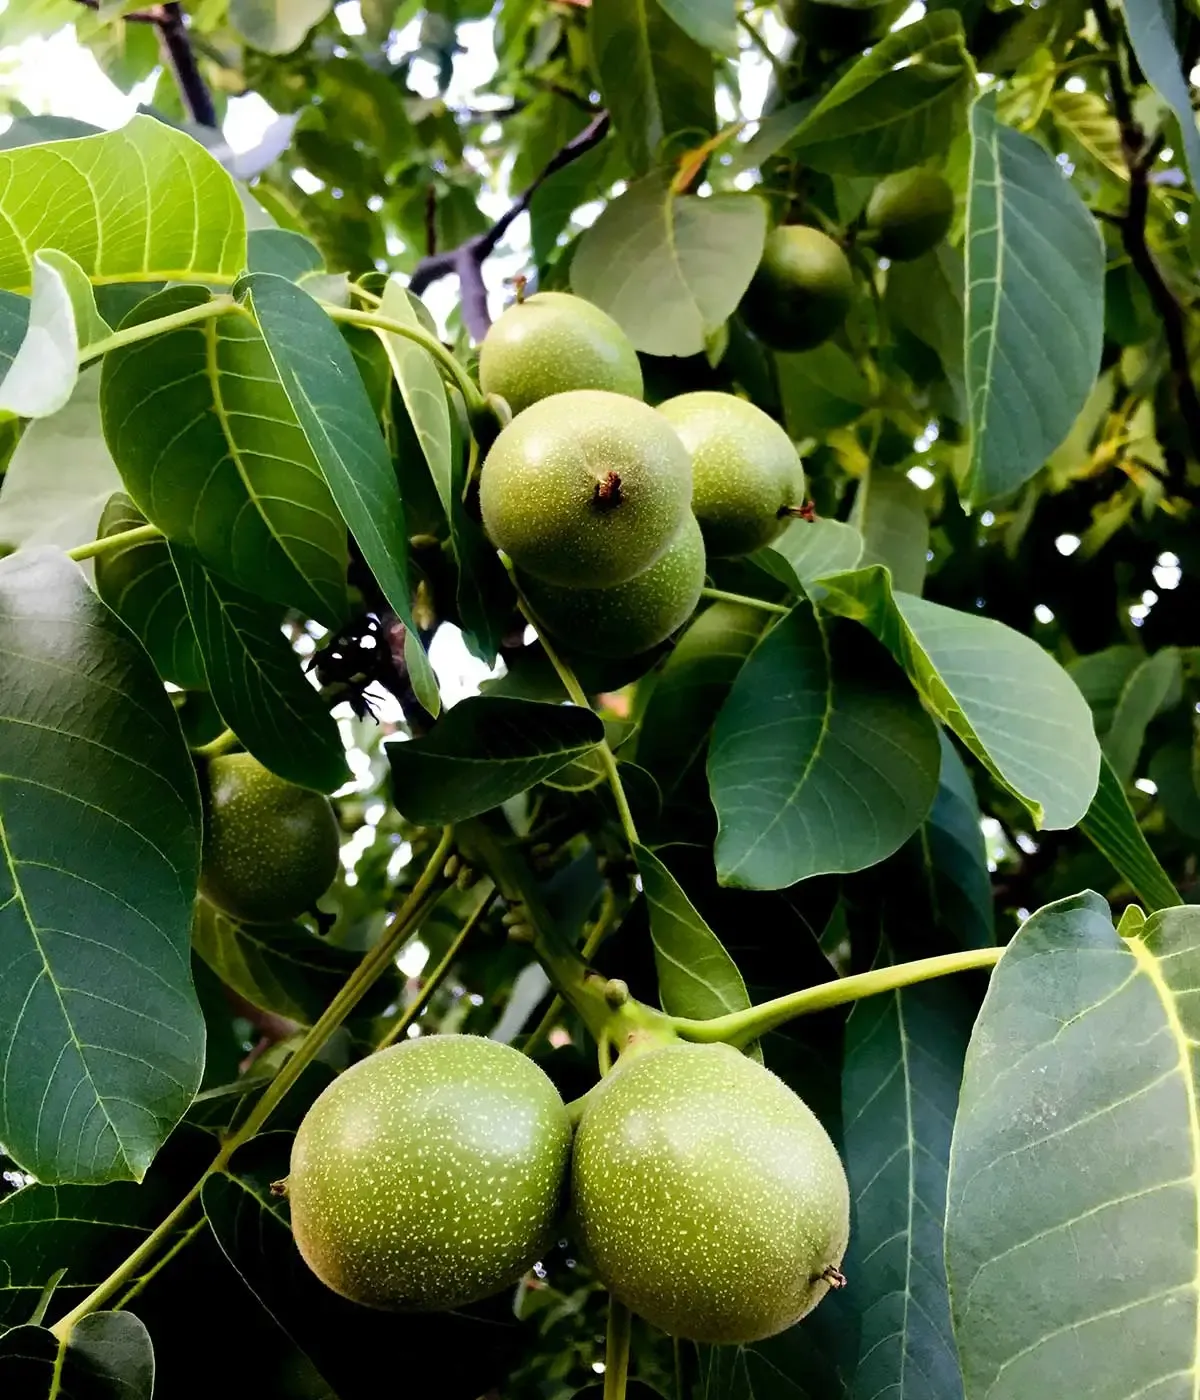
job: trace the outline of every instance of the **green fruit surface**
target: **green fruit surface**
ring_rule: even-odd
[[[482,392],[503,396],[515,416],[536,402],[555,394],[582,389],[604,390],[640,399],[643,395],[642,373],[633,345],[615,321],[593,303],[566,293],[543,291],[509,307],[490,328],[480,348],[479,373]]]
[[[832,1142],[808,1107],[774,1075],[729,1046],[674,1044],[620,1063],[586,1109],[576,1135],[573,1168],[574,1207],[583,1238],[603,1283],[635,1312],[670,1334],[713,1343],[750,1342],[782,1331],[812,1309],[829,1289],[821,1273],[842,1260],[849,1233],[849,1194],[844,1170]]]
[[[676,433],[656,410],[631,398],[604,391],[579,390],[542,399],[517,416],[498,436],[483,465],[479,499],[488,536],[525,574],[566,587],[606,587],[627,581],[654,563],[676,537],[689,513],[692,489],[691,459]]]
[[[484,1298],[518,1281],[550,1241],[559,1214],[570,1143],[570,1127],[563,1102],[543,1070],[511,1047],[478,1036],[446,1035],[414,1039],[370,1056],[344,1073],[318,1097],[301,1124],[293,1145],[288,1187],[293,1233],[304,1260],[326,1285],[346,1298],[377,1308],[408,1311],[451,1309]]]
[[[799,455],[787,434],[773,419],[749,402],[726,393],[701,391],[677,396],[659,405],[659,411],[668,419],[691,454],[693,466],[693,511],[700,525],[709,555],[734,558],[771,543],[790,522],[786,510],[803,504],[804,478]]]
[[[206,898],[236,921],[269,923],[289,920],[308,910],[331,884],[338,868],[340,835],[332,805],[324,795],[293,785],[274,775],[248,753],[237,753],[215,757],[207,764],[203,855],[200,888]]]
[[[853,279],[850,265],[841,248],[821,230],[801,225],[778,226],[768,235],[760,264],[741,303],[741,312],[749,328],[772,349],[798,351],[813,348],[833,335],[844,320],[853,299]]]
[[[821,0],[784,0],[782,7],[784,21],[791,30],[817,49],[845,53],[865,47],[883,36],[906,7],[907,0],[884,0],[874,3],[869,0],[852,0],[848,3],[825,3]]]
[[[544,583],[532,577],[520,577],[521,588],[539,621],[555,636],[567,643],[573,650],[613,658],[638,655],[663,641],[686,622],[697,606],[705,578],[706,560],[703,537],[694,516],[689,515],[676,538],[656,562],[628,581],[605,589],[571,589]]]
[[[914,169],[886,177],[875,186],[866,206],[865,223],[874,234],[873,245],[878,253],[893,260],[902,261],[918,258],[942,240],[950,228],[954,212],[954,195],[948,183],[934,171]]]

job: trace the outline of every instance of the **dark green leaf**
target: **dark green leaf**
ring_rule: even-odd
[[[821,606],[864,623],[896,656],[932,711],[1030,812],[1038,826],[1059,829],[1074,826],[1086,811],[1096,790],[1100,752],[1085,702],[1066,672],[1038,644],[998,622],[891,591],[885,570],[878,566],[821,580]]]
[[[945,152],[965,123],[967,106],[974,88],[974,66],[965,46],[961,19],[953,9],[940,9],[886,36],[847,72],[812,110],[788,145],[804,162],[819,170],[854,175],[876,175],[909,168]]]
[[[1107,759],[1102,758],[1097,791],[1087,812],[1080,822],[1080,830],[1089,838],[1148,909],[1157,910],[1181,904],[1181,899],[1170,878],[1157,859],[1137,821],[1119,779]],[[1189,783],[1186,749],[1180,749],[1166,767],[1171,772],[1181,773]],[[1163,775],[1153,762],[1149,771],[1161,784]]]
[[[640,846],[633,849],[648,907],[662,1009],[672,1016],[706,1019],[747,1008],[750,1003],[745,984],[733,960],[667,868],[652,852]]]
[[[856,568],[862,556],[864,541],[856,528],[841,522],[822,518],[812,521],[794,520],[781,536],[765,549],[755,553],[754,560],[794,591],[805,591],[825,574]]]
[[[47,114],[19,117],[0,136],[0,150],[12,150],[23,146],[36,145],[86,136],[102,134],[102,128],[74,118]],[[15,42],[5,30],[5,42]],[[6,21],[11,13],[11,9],[5,16]]]
[[[850,355],[836,343],[827,342],[810,351],[776,354],[774,358],[777,370],[785,424],[790,435],[797,440],[822,436],[832,429],[853,422],[860,417],[871,401],[871,388]]]
[[[733,56],[737,55],[736,7],[732,0],[658,0],[662,7],[681,28],[702,47]]]
[[[1184,1395],[1194,1389],[1200,1364],[1197,1352],[1197,1185],[1200,1180],[1200,1130],[1196,1116],[1195,1045],[1200,1035],[1200,909],[1162,910],[1122,939],[1103,900],[1089,892],[1046,906],[1023,925],[995,971],[968,1049],[951,1157],[946,1224],[946,1256],[956,1336],[968,1400],[1026,1400],[1032,1392],[1078,1396]]]
[[[201,689],[207,684],[202,658],[166,541],[148,540],[105,552],[94,561],[95,583],[101,597],[142,642],[161,677],[185,689]],[[109,500],[101,516],[96,537],[102,538],[144,525],[145,519],[124,492],[117,492]]]
[[[849,631],[838,631],[832,651],[824,626],[808,602],[801,602],[765,636],[742,668],[716,722],[707,765],[719,825],[715,859],[722,882],[763,889],[781,888],[820,873],[853,871],[875,864],[899,848],[927,815],[936,791],[939,760],[937,730],[901,673],[887,663],[881,650]]]
[[[129,1312],[97,1312],[84,1317],[73,1329],[67,1342],[61,1343],[50,1330],[30,1325],[17,1327],[0,1337],[0,1388],[15,1400],[151,1400],[155,1369],[153,1347],[144,1322]]]
[[[964,374],[964,262],[960,250],[944,241],[919,259],[894,264],[888,271],[885,299],[885,309],[904,329],[935,351],[954,394],[960,417],[966,418],[966,396]]]
[[[141,646],[88,587],[78,567],[52,549],[22,552],[0,561],[0,688],[6,699],[0,729],[0,844],[4,853],[0,883],[0,1027],[5,1028],[0,1115],[0,1138],[11,1157],[44,1182],[94,1182],[142,1176],[199,1085],[203,1062],[203,1025],[187,962],[187,940],[199,861],[200,817],[196,778],[170,703]]]
[[[1193,747],[1185,742],[1176,741],[1165,745],[1154,754],[1149,765],[1149,778],[1156,784],[1158,799],[1170,821],[1183,833],[1195,839],[1200,839],[1200,793],[1197,789],[1193,768]],[[1085,831],[1100,845],[1099,838],[1086,826]],[[1159,906],[1175,901],[1160,901]],[[1128,820],[1134,821],[1132,811]],[[1153,907],[1148,900],[1147,907]]]
[[[1122,692],[1130,677],[1146,658],[1142,648],[1130,645],[1117,645],[1078,658],[1071,662],[1067,669],[1092,710],[1097,734],[1104,735],[1110,729]]]
[[[671,193],[671,171],[654,173],[635,183],[609,205],[582,238],[571,264],[572,289],[611,314],[640,351],[664,357],[700,354],[711,336],[736,309],[760,260],[766,232],[766,207],[756,195],[724,194],[704,198]]]
[[[298,48],[308,33],[331,9],[333,0],[289,0],[285,5],[276,0],[229,0],[229,23],[251,47],[273,55],[287,54]]]
[[[1194,187],[1200,178],[1200,137],[1192,104],[1189,80],[1175,42],[1175,32],[1179,11],[1169,0],[1122,0],[1121,6],[1132,45],[1139,65],[1160,96],[1171,108],[1179,121],[1187,164]]]
[[[269,274],[252,274],[239,283],[239,290],[254,311],[285,393],[332,494],[381,590],[408,629],[406,656],[417,698],[434,715],[440,705],[435,678],[413,626],[408,575],[408,534],[392,463],[349,349],[331,321],[309,295],[285,279]]]
[[[966,230],[966,328],[965,381],[970,414],[971,452],[965,474],[964,497],[972,506],[1009,493],[1032,476],[1067,435],[1097,380],[1103,336],[1104,253],[1094,220],[1051,156],[1038,143],[998,123],[993,98],[982,98],[971,109],[972,159]]]
[[[863,536],[863,550],[856,566],[885,565],[891,573],[893,587],[898,591],[919,595],[924,583],[929,543],[929,525],[923,493],[900,473],[872,466],[860,482],[850,522]]]
[[[1111,724],[1102,741],[1105,754],[1123,786],[1134,779],[1149,723],[1161,712],[1178,704],[1182,693],[1181,657],[1177,648],[1167,646],[1145,660],[1133,671],[1123,687],[1114,712]]]
[[[170,550],[202,658],[209,688],[225,723],[260,762],[284,779],[330,793],[347,781],[348,773],[340,735],[327,707],[305,677],[299,659],[281,632],[279,611],[236,587],[207,568],[196,552],[174,543]]]
[[[195,547],[207,564],[238,585],[283,606],[293,606],[330,625],[346,617],[346,533],[313,452],[254,322],[245,314],[229,314],[108,353],[104,362],[100,397],[105,435],[128,491],[142,513],[174,541]],[[208,294],[198,287],[171,288],[136,305],[124,325],[140,324],[203,302]]]
[[[611,0],[590,10],[591,40],[600,89],[635,174],[645,174],[660,160],[664,143],[675,134],[686,133],[692,145],[699,145],[715,128],[712,56],[675,24],[664,7],[652,0]]]
[[[980,824],[981,814],[970,776],[949,738],[941,734],[941,766],[938,791],[928,819],[918,835],[932,918],[938,928],[950,934],[956,947],[968,948],[990,946],[995,943],[994,906],[985,842]]]
[[[488,696],[466,698],[446,712],[425,738],[388,744],[385,748],[391,764],[397,809],[410,820],[426,826],[454,822],[481,814],[541,781],[593,749],[603,738],[603,725],[594,712],[577,707]]]
[[[514,1324],[510,1299],[506,1296],[469,1310],[408,1316],[355,1306],[325,1288],[301,1261],[292,1238],[286,1199],[271,1192],[271,1183],[287,1175],[290,1136],[274,1132],[251,1143],[236,1154],[227,1172],[208,1178],[203,1193],[204,1210],[223,1251],[261,1303],[302,1350],[342,1400],[379,1400],[380,1366],[389,1358],[406,1355],[436,1358],[438,1400],[473,1400],[504,1379],[523,1337]]]
[[[270,228],[252,230],[247,239],[247,266],[251,273],[262,272],[275,273],[298,283],[308,274],[325,271],[324,258],[319,248],[309,239],[298,233],[286,229]]]
[[[943,1222],[951,1136],[973,1007],[960,988],[948,979],[857,1001],[847,1023],[843,1085],[844,1153],[856,1212],[850,1252],[844,1267],[859,1302],[863,1325],[853,1394],[857,1400],[893,1395],[896,1400],[952,1400],[963,1395],[952,1331],[943,1255]]]

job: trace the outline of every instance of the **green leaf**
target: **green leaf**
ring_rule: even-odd
[[[215,318],[108,353],[102,366],[101,405],[105,435],[131,497],[145,516],[173,540],[196,548],[207,564],[240,587],[334,625],[346,617],[346,533],[316,459],[251,318],[239,313]],[[138,304],[123,325],[140,324],[203,302],[209,295],[201,288],[169,289]]]
[[[608,206],[580,241],[570,268],[573,290],[611,314],[641,352],[663,356],[683,356],[702,353],[710,336],[732,314],[747,288],[760,259],[766,232],[766,206],[754,195],[724,194],[705,197],[671,194],[671,172],[658,171],[632,185]]]
[[[963,484],[965,501],[974,506],[1011,492],[1032,476],[1069,432],[1097,379],[1103,338],[1104,253],[1096,223],[1051,156],[1034,141],[998,123],[992,97],[977,100],[971,114],[972,157],[966,232],[965,378],[970,417],[971,449]]]
[[[728,56],[736,56],[738,50],[735,0],[658,0],[662,7],[678,25],[698,44],[707,49],[714,50]]]
[[[707,767],[719,824],[715,858],[721,883],[761,889],[779,889],[817,874],[861,870],[892,854],[911,836],[929,811],[936,791],[939,757],[937,730],[899,671],[888,665],[878,647],[852,631],[838,630],[832,650],[825,627],[808,602],[801,602],[764,637],[739,673],[714,729]]]
[[[761,636],[766,616],[758,609],[718,601],[702,611],[688,627],[663,666],[643,712],[636,745],[637,762],[656,779],[667,808],[705,753],[711,728],[739,670]]]
[[[332,9],[332,0],[229,0],[229,22],[250,47],[272,55],[287,54],[298,48],[308,33]]]
[[[945,241],[918,259],[893,264],[888,271],[884,308],[902,327],[936,353],[960,410],[960,417],[966,418],[966,396],[964,374],[964,267],[962,253]]]
[[[384,748],[390,761],[397,809],[408,819],[423,826],[462,821],[492,809],[591,751],[605,736],[599,716],[580,707],[488,696],[467,697],[447,711],[424,738],[387,744]]]
[[[973,1007],[959,986],[947,979],[857,1001],[847,1023],[842,1087],[845,1161],[855,1207],[854,1233],[845,1267],[859,1301],[863,1322],[853,1395],[858,1400],[894,1395],[895,1400],[961,1400],[962,1386],[952,1332],[943,1254],[943,1222],[951,1136]]]
[[[456,1312],[409,1315],[379,1311],[350,1303],[326,1288],[300,1260],[291,1234],[287,1199],[272,1192],[270,1185],[288,1174],[291,1136],[272,1132],[238,1150],[225,1172],[207,1178],[202,1197],[204,1210],[220,1247],[249,1289],[308,1358],[331,1391],[343,1400],[372,1400],[379,1395],[380,1358],[391,1355],[437,1357],[437,1400],[474,1400],[502,1382],[516,1362],[527,1335],[515,1325],[510,1295]]]
[[[811,351],[774,354],[785,425],[790,436],[797,440],[823,436],[832,429],[856,421],[871,404],[871,388],[852,358],[841,346],[828,341]]]
[[[951,933],[957,948],[989,947],[995,944],[994,904],[979,805],[968,771],[950,740],[941,732],[941,766],[938,791],[929,817],[916,838],[920,843],[932,919],[937,928]]]
[[[794,591],[808,591],[815,588],[817,579],[831,572],[854,569],[858,564],[864,548],[863,538],[854,526],[823,518],[810,521],[794,520],[781,536],[765,549],[754,553],[753,560]]]
[[[65,278],[56,266],[38,252],[33,257],[32,289],[28,320],[23,339],[0,383],[0,411],[28,418],[48,417],[62,409],[70,401],[78,375],[79,340],[73,303]]]
[[[437,683],[413,624],[408,575],[408,534],[393,465],[351,353],[335,326],[306,291],[273,274],[250,274],[236,288],[255,315],[286,396],[332,494],[382,592],[407,628],[405,653],[417,699],[434,716],[440,707]]]
[[[235,183],[214,157],[189,136],[148,116],[139,115],[118,131],[0,152],[0,281],[0,287],[28,293],[31,287],[33,251],[52,247],[71,257],[94,283],[187,280],[229,285],[246,262],[245,219]]]
[[[1157,859],[1138,823],[1119,778],[1106,758],[1102,758],[1098,788],[1089,809],[1080,822],[1080,829],[1099,850],[1147,908],[1154,911],[1183,903],[1170,878]],[[1182,774],[1187,778],[1186,749],[1182,749],[1167,767],[1168,771]],[[1150,774],[1157,779],[1163,777],[1155,763],[1151,762]]]
[[[184,689],[203,689],[207,683],[198,645],[166,541],[158,539],[123,546],[98,555],[93,566],[97,593],[141,641],[162,678]],[[97,530],[98,539],[145,525],[145,519],[124,492],[116,492],[107,502]]]
[[[592,50],[601,93],[634,172],[642,176],[660,160],[664,143],[675,134],[686,133],[692,145],[698,145],[715,130],[713,63],[711,55],[673,22],[665,7],[653,0],[610,0],[607,4],[594,6],[589,11]]]
[[[1066,667],[1092,711],[1097,734],[1105,735],[1111,727],[1121,695],[1129,679],[1145,659],[1145,654],[1140,647],[1129,645],[1116,645],[1098,652],[1078,657]]]
[[[1078,824],[1097,789],[1100,750],[1085,702],[1067,673],[1037,643],[1000,623],[892,591],[885,570],[877,566],[822,578],[822,607],[862,622],[898,659],[930,709],[1028,810],[1039,828],[1064,829]]]
[[[1157,715],[1178,704],[1182,694],[1182,670],[1180,653],[1176,647],[1164,647],[1139,665],[1129,677],[1122,690],[1110,726],[1102,741],[1105,754],[1123,787],[1133,780],[1149,724]]]
[[[688,899],[670,871],[646,847],[636,846],[634,852],[650,917],[661,1008],[671,1016],[705,1019],[748,1008],[750,1001],[743,978],[723,945]]]
[[[965,123],[967,105],[974,88],[974,66],[965,46],[962,21],[956,12],[944,8],[886,36],[852,66],[812,110],[787,146],[806,164],[823,171],[853,175],[879,175],[912,167],[944,153]]]
[[[299,283],[308,275],[325,272],[325,261],[320,249],[309,239],[301,234],[287,229],[270,228],[252,230],[247,237],[247,270],[252,273],[265,272],[277,274]]]
[[[95,1312],[83,1318],[74,1326],[67,1341],[61,1343],[49,1329],[31,1325],[14,1328],[0,1338],[0,1387],[15,1400],[56,1400],[152,1400],[154,1373],[154,1353],[147,1327],[136,1315],[126,1312]]]
[[[203,1062],[203,1025],[185,954],[199,862],[200,818],[196,778],[171,705],[141,646],[88,587],[79,568],[51,549],[18,553],[0,561],[0,688],[6,699],[0,727],[0,1027],[5,1028],[0,1089],[0,1140],[13,1159],[44,1182],[94,1182],[142,1176],[199,1085]]]
[[[1023,925],[995,971],[968,1049],[952,1149],[946,1223],[946,1255],[955,1331],[968,1400],[1025,1400],[1034,1393],[1103,1397],[1191,1394],[1200,1368],[1197,1352],[1197,1221],[1200,1148],[1194,1054],[1200,986],[1200,909],[1171,909],[1152,915],[1133,938],[1119,937],[1105,901],[1089,892],[1046,906]]]
[[[893,586],[898,591],[919,595],[924,582],[929,544],[929,525],[923,493],[904,476],[894,471],[872,467],[860,481],[850,522],[863,536],[863,550],[857,566],[883,565],[889,569]]]
[[[1197,790],[1193,769],[1193,746],[1185,742],[1176,741],[1164,745],[1155,752],[1149,765],[1149,777],[1156,784],[1158,800],[1171,823],[1187,836],[1200,840],[1200,794]],[[1087,833],[1100,845],[1098,838],[1088,829]],[[1136,825],[1132,812],[1128,819]]]
[[[66,550],[93,540],[105,502],[121,485],[121,479],[103,438],[98,401],[101,371],[97,367],[81,374],[70,402],[54,416],[28,424],[12,454],[0,491],[0,545],[13,548],[52,543]]]
[[[1095,91],[1071,92],[1061,88],[1055,90],[1050,98],[1049,109],[1060,129],[1067,132],[1092,156],[1111,172],[1126,181],[1129,173],[1121,142],[1120,127],[1103,95]]]
[[[360,955],[315,936],[299,923],[272,925],[238,925],[204,899],[197,900],[193,930],[193,946],[198,954],[220,979],[252,1005],[310,1027],[329,1004],[360,960]],[[384,986],[379,1012],[396,988]]]
[[[273,772],[291,782],[325,792],[335,791],[350,777],[339,732],[327,708],[300,668],[302,663],[281,632],[279,611],[212,572],[194,551],[173,543],[170,551],[200,651],[210,691],[222,717],[248,751]]]
[[[1146,77],[1178,118],[1189,172],[1194,188],[1200,178],[1200,139],[1187,76],[1175,42],[1175,28],[1178,21],[1176,7],[1165,0],[1122,0],[1121,7],[1131,43],[1139,65]]]

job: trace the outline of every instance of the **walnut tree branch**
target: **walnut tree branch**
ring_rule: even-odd
[[[1123,153],[1128,168],[1130,185],[1127,207],[1119,222],[1123,245],[1133,267],[1144,282],[1162,321],[1179,407],[1194,458],[1200,461],[1200,397],[1190,369],[1185,310],[1167,283],[1148,243],[1146,227],[1150,196],[1151,170],[1164,144],[1162,135],[1149,141],[1135,117],[1123,66],[1121,40],[1107,0],[1097,0],[1094,11],[1102,39],[1113,55],[1108,64],[1114,111],[1118,122]]]
[[[456,274],[460,281],[463,321],[474,341],[482,340],[489,326],[486,293],[482,275],[482,264],[493,251],[515,220],[527,210],[535,193],[548,178],[600,143],[608,132],[609,113],[602,111],[574,138],[563,147],[491,227],[454,248],[422,259],[412,274],[409,285],[411,291],[418,295],[434,282],[447,275]]]

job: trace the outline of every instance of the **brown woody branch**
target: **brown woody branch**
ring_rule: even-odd
[[[1149,206],[1152,168],[1165,142],[1161,135],[1149,141],[1135,117],[1124,70],[1122,40],[1106,0],[1098,0],[1093,9],[1102,38],[1113,56],[1108,63],[1113,105],[1119,128],[1123,153],[1129,171],[1129,196],[1125,212],[1119,220],[1123,245],[1132,265],[1145,284],[1162,322],[1180,411],[1194,458],[1200,461],[1200,397],[1190,368],[1185,310],[1166,281],[1148,243],[1146,225]]]
[[[410,291],[419,296],[433,282],[455,273],[460,281],[463,320],[473,340],[481,341],[490,325],[481,265],[493,251],[516,219],[527,210],[534,195],[548,178],[600,143],[608,132],[609,114],[603,111],[596,115],[586,128],[564,146],[492,226],[453,249],[423,258],[414,271],[410,280]]]

